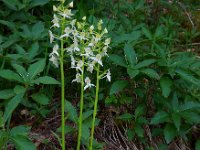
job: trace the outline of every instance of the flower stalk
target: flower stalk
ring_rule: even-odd
[[[80,150],[81,141],[82,131],[82,116],[84,104],[84,65],[82,67],[83,74],[82,72],[81,79],[81,91],[80,106],[80,112],[79,117],[78,132],[78,137],[77,146],[77,150]],[[83,63],[85,62],[85,58],[83,55],[82,57],[82,61]]]
[[[89,150],[92,150],[93,142],[94,133],[95,123],[97,111],[98,101],[99,97],[98,99],[99,93],[99,82],[100,78],[99,74],[100,70],[100,66],[99,63],[97,67],[96,80],[96,92],[95,97],[94,108],[93,117],[92,124],[91,133],[89,146]]]

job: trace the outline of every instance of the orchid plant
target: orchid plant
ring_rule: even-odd
[[[92,150],[95,121],[97,111],[98,101],[99,85],[99,81],[104,78],[107,78],[108,81],[111,81],[111,74],[109,69],[103,71],[103,58],[108,56],[107,52],[111,39],[106,37],[107,32],[108,33],[107,29],[102,27],[103,22],[101,19],[96,26],[88,24],[84,16],[81,21],[76,20],[72,12],[71,8],[73,8],[73,2],[72,2],[66,6],[64,4],[65,0],[60,0],[59,6],[53,6],[54,14],[52,22],[53,24],[49,31],[50,39],[50,43],[53,43],[53,50],[50,54],[50,60],[56,67],[60,67],[62,84],[61,93],[62,97],[61,98],[62,125],[62,150],[66,149],[65,148],[65,114],[64,110],[65,100],[64,102],[65,95],[64,90],[65,92],[64,78],[65,80],[64,69],[64,55],[69,56],[71,60],[71,68],[76,70],[75,79],[72,80],[72,83],[76,82],[81,84],[80,111],[78,126],[78,131],[77,150],[80,150],[81,141],[82,125],[82,117],[84,105],[84,91],[88,90],[93,87],[97,88],[96,89],[96,94],[94,104],[94,108],[90,140],[89,149]],[[96,72],[96,84],[93,84],[92,79],[92,75]]]

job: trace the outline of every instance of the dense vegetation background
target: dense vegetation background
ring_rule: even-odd
[[[92,24],[97,24],[97,19],[102,19],[112,40],[105,65],[111,68],[112,82],[108,83],[103,81],[100,84],[98,120],[95,132],[95,144],[93,149],[106,149],[161,150],[173,149],[181,150],[192,149],[200,150],[200,60],[199,56],[200,24],[200,0],[192,0],[173,1],[169,0],[92,0],[75,0],[74,5],[77,20],[87,15],[87,21]],[[49,31],[53,14],[52,8],[56,1],[42,0],[0,0],[0,145],[1,149],[17,149],[22,150],[33,149],[34,145],[39,149],[60,149],[59,141],[60,133],[60,75],[59,71],[49,60],[49,54],[53,46],[49,43],[48,29]],[[79,107],[79,86],[71,83],[74,76],[74,71],[70,69],[70,61],[67,57],[65,61],[66,87],[66,141],[67,149],[74,149],[76,145],[77,133],[77,122]],[[83,118],[82,150],[86,148],[90,133],[95,91],[91,89],[85,96],[85,104]]]

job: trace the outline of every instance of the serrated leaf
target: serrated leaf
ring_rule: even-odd
[[[136,60],[137,60],[135,52],[133,48],[130,44],[126,44],[124,48],[124,53],[128,62],[131,67],[132,67],[136,64]]]
[[[36,101],[38,104],[45,105],[49,104],[50,101],[48,97],[45,95],[41,93],[34,93],[36,94],[32,94],[31,96],[35,102]]]
[[[164,137],[166,141],[167,145],[168,144],[175,138],[176,134],[176,129],[173,125],[169,124],[167,124],[164,129]]]
[[[60,82],[49,76],[42,76],[44,77],[40,77],[32,81],[32,83],[38,84],[42,83],[40,84],[60,84]]]
[[[115,81],[111,86],[110,93],[110,95],[115,94],[121,91],[128,85],[128,81],[122,80],[117,80],[119,81]]]
[[[34,79],[37,75],[43,71],[45,67],[45,59],[42,59],[33,64],[29,66],[28,71],[30,80]]]
[[[14,72],[10,70],[0,70],[0,77],[1,77],[10,81],[14,81],[23,82],[23,80],[19,75]]]
[[[142,69],[141,72],[145,74],[151,78],[159,80],[158,79],[160,78],[158,73],[154,70],[149,68],[145,69]]]
[[[169,116],[166,112],[162,111],[158,111],[160,112],[157,112],[151,120],[151,124],[157,124],[161,123],[166,122],[169,117]]]
[[[18,136],[14,136],[12,139],[13,142],[16,148],[16,149],[21,150],[36,150],[36,147],[32,141],[30,140],[25,136],[17,135]]]
[[[160,80],[160,84],[162,92],[162,95],[166,98],[170,95],[171,89],[172,84],[173,84],[172,80],[167,77],[162,77]]]
[[[138,63],[134,68],[134,69],[138,69],[149,66],[157,61],[154,59],[146,59],[148,60],[144,60]]]
[[[183,117],[181,118],[184,118],[185,121],[191,124],[196,123],[196,124],[200,123],[200,115],[194,112],[186,111],[182,112],[179,114]]]
[[[128,67],[124,58],[114,54],[110,55],[109,56],[109,60],[111,60],[114,64],[124,67]]]
[[[15,94],[13,90],[14,89],[8,89],[0,91],[0,99],[8,99],[14,96]]]
[[[22,100],[24,94],[19,94],[17,95],[10,100],[7,104],[5,108],[4,116],[3,116],[5,123],[10,116],[11,118],[11,116],[13,112]]]
[[[65,110],[68,114],[69,115],[69,119],[74,122],[77,122],[78,118],[77,111],[75,107],[68,101],[65,101]]]

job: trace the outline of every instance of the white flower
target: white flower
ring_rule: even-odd
[[[50,54],[50,56],[54,55],[59,56],[58,49],[59,51],[59,47],[58,44],[55,44],[53,48],[53,50]]]
[[[85,81],[86,86],[85,84],[84,89],[85,91],[86,89],[96,85],[92,84],[91,85],[91,81],[88,76],[87,78],[86,76]]]
[[[54,55],[51,55],[49,60],[58,68],[59,64],[58,62],[58,58]]]
[[[98,23],[98,30],[102,30],[102,26],[103,22],[101,19]]]
[[[91,32],[94,30],[94,26],[92,24],[89,29],[90,33]]]
[[[86,16],[85,16],[81,19],[85,21],[86,20]]]
[[[64,13],[58,13],[65,18],[71,18],[72,15],[73,17],[73,14],[72,14],[70,9],[66,9],[62,12]]]
[[[53,6],[53,11],[58,11],[57,7],[54,5]]]
[[[76,78],[71,81],[73,82],[81,83],[81,75],[82,74],[78,73],[76,74]]]
[[[110,70],[108,70],[106,76],[107,79],[110,83],[111,79],[111,75]]]
[[[105,28],[103,32],[103,34],[107,34],[108,32],[107,28]]]
[[[87,72],[88,70],[91,74],[93,72],[94,68],[94,64],[92,63],[90,63],[87,68]]]
[[[84,64],[82,60],[79,60],[77,64],[76,63],[76,67],[71,67],[74,68],[77,70],[81,71],[82,74],[83,72],[82,68]]]
[[[105,46],[108,46],[110,44],[111,40],[110,38],[107,38],[104,43]]]
[[[107,51],[108,47],[106,46],[104,46],[101,54],[103,58],[103,56],[108,56]]]
[[[71,54],[70,58],[71,56],[71,68],[74,68],[75,66],[76,61],[75,60],[73,56]]]
[[[73,8],[73,0],[70,4],[69,2],[69,7],[72,8]]]
[[[73,30],[68,27],[66,27],[64,31],[65,34],[61,35],[60,38],[66,37],[70,37],[69,36],[72,31]]]
[[[95,36],[94,40],[96,43],[100,41],[101,39],[101,35],[100,34],[96,34],[96,38]]]
[[[54,40],[54,36],[53,33],[49,30],[50,42],[51,44]]]
[[[59,29],[60,25],[59,23],[59,19],[54,13],[53,21],[52,19],[53,27],[58,27]]]
[[[102,66],[103,66],[102,61],[102,56],[99,54],[98,53],[95,57],[91,57],[92,61],[93,59],[95,63],[96,62]]]
[[[85,56],[88,57],[93,56],[93,53],[90,47],[86,47],[85,49],[84,47],[85,53],[86,54],[81,54],[81,56]]]

